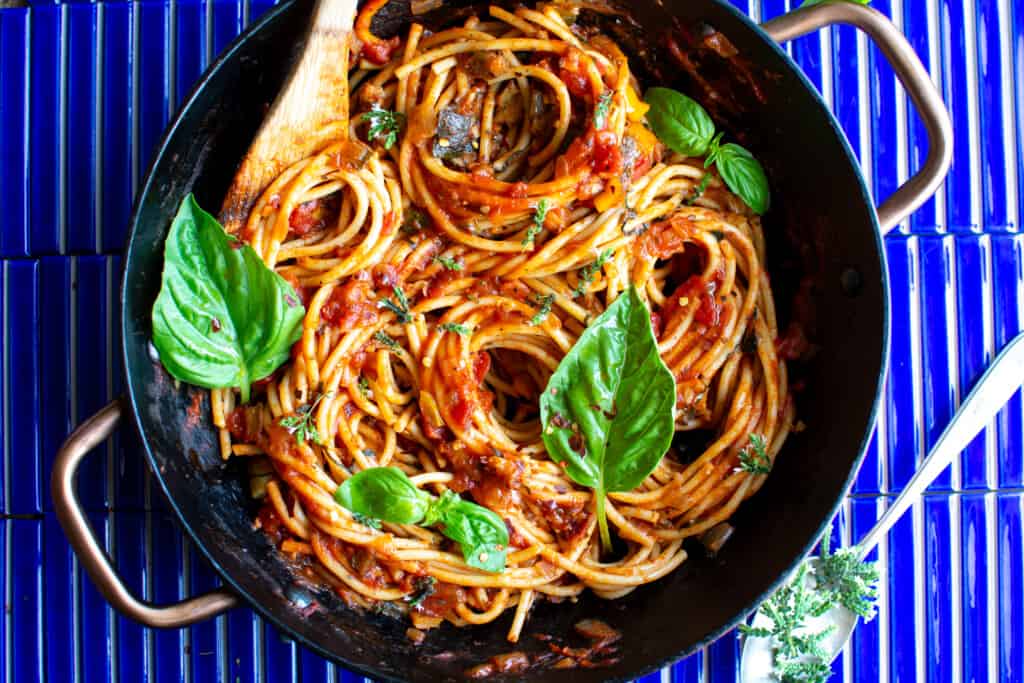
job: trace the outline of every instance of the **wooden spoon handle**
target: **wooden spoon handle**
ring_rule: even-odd
[[[318,0],[304,49],[240,165],[223,203],[219,219],[229,232],[236,233],[243,227],[254,204],[260,195],[281,172],[293,163],[314,153],[330,142],[348,136],[348,72],[350,39],[358,0]]]

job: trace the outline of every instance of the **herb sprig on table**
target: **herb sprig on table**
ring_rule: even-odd
[[[832,653],[825,651],[824,642],[836,627],[830,626],[820,630],[812,630],[809,623],[835,608],[845,608],[867,621],[874,617],[879,577],[876,563],[867,563],[859,560],[859,549],[855,546],[830,553],[830,537],[827,533],[821,543],[821,554],[814,566],[808,561],[803,562],[794,576],[761,605],[760,612],[771,621],[771,627],[753,627],[742,623],[739,630],[747,637],[760,637],[770,639],[772,649],[773,677],[784,683],[823,683],[830,678]]]

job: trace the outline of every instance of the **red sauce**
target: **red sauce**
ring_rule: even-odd
[[[555,500],[538,500],[543,516],[559,539],[570,543],[584,532],[589,521],[590,514],[583,502],[571,504],[558,504]]]
[[[454,491],[461,493],[468,493],[479,503],[495,510],[504,510],[516,504],[520,496],[521,482],[523,468],[521,462],[513,456],[507,457],[500,454],[483,455],[472,452],[458,444],[443,444],[441,450],[455,476],[448,486]]]
[[[485,352],[480,352],[473,357],[471,368],[460,367],[453,378],[454,388],[449,397],[450,418],[453,424],[463,430],[467,428],[473,414],[478,410],[485,412],[489,411],[493,400],[493,394],[481,388],[481,382],[490,366],[490,356]]]
[[[434,591],[412,610],[427,616],[444,618],[457,616],[456,606],[465,602],[465,588],[444,582],[437,582],[434,586]]]
[[[256,435],[254,430],[252,430],[253,424],[249,417],[249,412],[245,406],[238,406],[228,414],[226,421],[228,429],[234,441],[242,443],[252,443],[255,439]]]
[[[776,339],[775,343],[778,354],[783,359],[792,361],[797,360],[805,356],[810,349],[810,343],[806,336],[803,328],[799,323],[791,322],[782,336]]]
[[[347,329],[374,323],[378,319],[377,307],[372,286],[366,279],[353,279],[334,289],[328,299],[320,309],[321,320],[328,325]]]
[[[596,133],[593,151],[593,170],[600,174],[616,175],[621,172],[622,164],[622,158],[620,141],[613,131],[603,130]]]
[[[313,231],[322,230],[337,217],[339,205],[338,199],[333,195],[329,197],[316,199],[300,204],[294,208],[289,216],[289,226],[292,234],[301,237]]]
[[[256,517],[256,525],[260,529],[267,535],[275,546],[279,545],[286,535],[286,530],[271,504],[268,502],[262,505]]]
[[[373,64],[382,65],[389,61],[393,52],[400,44],[400,39],[397,35],[386,41],[378,37],[371,32],[371,24],[375,15],[383,6],[387,4],[388,0],[368,0],[361,9],[354,25],[355,34],[363,44],[360,54]]]
[[[586,73],[581,60],[582,53],[576,49],[570,49],[559,59],[558,70],[558,76],[566,85],[571,94],[582,99],[591,100],[595,98],[591,82]]]

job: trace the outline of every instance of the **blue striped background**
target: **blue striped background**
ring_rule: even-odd
[[[121,392],[116,291],[131,200],[164,126],[203,69],[244,27],[273,3],[266,0],[47,2],[0,11],[0,258],[3,329],[0,512],[4,562],[0,567],[5,609],[0,625],[0,674],[6,680],[159,682],[337,681],[355,678],[284,639],[247,609],[182,631],[150,631],[114,614],[82,574],[54,518],[46,480],[54,452],[71,428]],[[1024,11],[1008,0],[876,0],[875,4],[905,31],[946,98],[957,134],[952,171],[937,195],[886,241],[893,296],[892,367],[869,456],[834,526],[843,542],[859,539],[906,480],[996,349],[1024,327],[1024,245],[1019,227],[1024,105]],[[837,664],[837,681],[1024,681],[1024,424],[1019,396],[896,528],[877,552],[885,575],[879,619],[861,628]],[[179,532],[152,484],[132,433],[124,430],[89,460],[81,475],[82,501],[132,589],[152,600],[169,601],[209,589],[219,582]],[[832,106],[849,137],[874,192],[883,197],[919,167],[928,151],[924,129],[877,50],[852,29],[838,28],[796,41],[788,48]],[[737,639],[732,634],[651,680],[730,681],[736,678]],[[787,11],[789,0],[736,3],[759,21]]]

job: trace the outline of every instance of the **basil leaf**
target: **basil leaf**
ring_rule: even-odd
[[[674,377],[660,357],[651,326],[649,309],[632,286],[589,326],[556,369],[540,399],[540,408],[543,440],[550,456],[555,462],[564,463],[569,476],[577,483],[594,489],[602,544],[606,549],[610,547],[610,536],[604,511],[605,497],[608,492],[631,490],[640,484],[656,466],[670,446],[674,431],[676,393]]]
[[[724,182],[738,196],[757,214],[762,214],[767,211],[770,201],[769,185],[764,169],[748,150],[734,143],[727,143],[719,148],[715,158],[715,165]]]
[[[177,379],[207,388],[240,387],[243,402],[248,402],[251,382],[269,375],[288,359],[291,346],[300,338],[305,310],[294,290],[285,280],[268,268],[252,248],[228,235],[214,217],[202,210],[190,193],[182,202],[165,243],[165,258],[161,288],[152,311],[153,342],[167,371]]]
[[[491,572],[504,571],[509,540],[508,531],[502,518],[487,508],[462,499],[452,491],[446,491],[439,498],[417,488],[404,472],[394,467],[378,467],[364,470],[345,481],[335,492],[335,501],[356,515],[402,524],[419,524],[423,526],[438,526],[442,534],[460,544],[465,561],[470,566]]]
[[[500,572],[504,570],[509,539],[507,527],[501,517],[489,509],[462,499],[451,491],[446,491],[427,515],[424,524],[440,523],[442,533],[447,537],[459,543],[463,551],[465,561],[470,566],[490,572]]]
[[[655,87],[647,90],[645,94],[645,101],[650,107],[645,117],[655,135],[667,146],[674,151],[691,157],[704,155],[715,132],[714,123],[701,105],[684,94],[668,88]]]
[[[364,516],[398,524],[417,524],[421,522],[431,504],[433,496],[417,488],[404,472],[394,467],[377,467],[360,471],[341,484],[335,493],[335,501],[350,511]]]

